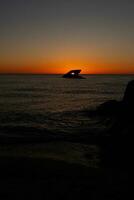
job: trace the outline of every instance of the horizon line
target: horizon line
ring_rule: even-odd
[[[62,75],[65,73],[0,73],[0,75]],[[88,73],[85,74],[81,73],[81,75],[134,75],[134,73],[90,73],[92,74]]]

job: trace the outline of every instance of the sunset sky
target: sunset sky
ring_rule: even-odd
[[[82,69],[82,73],[87,73],[91,74],[98,73],[104,74],[105,73],[134,73],[134,1],[130,0],[1,0],[0,3],[0,73],[64,73],[71,69]]]

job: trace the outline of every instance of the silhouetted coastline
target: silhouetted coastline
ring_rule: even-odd
[[[109,101],[105,103],[98,107],[97,112],[101,115],[109,117],[112,125],[108,132],[109,136],[109,140],[103,140],[103,143],[101,147],[102,151],[102,160],[106,163],[104,164],[109,165],[109,167],[121,168],[125,168],[129,169],[130,165],[130,158],[129,160],[130,152],[130,138],[132,138],[132,135],[134,131],[134,125],[133,127],[134,121],[133,115],[134,111],[134,80],[129,82],[126,88],[124,96],[122,100],[123,101]]]
[[[46,129],[26,128],[20,126],[16,127],[11,126],[5,127],[1,125],[0,132],[4,134],[0,136],[0,147],[1,151],[0,160],[0,170],[2,189],[0,192],[0,197],[4,194],[8,200],[12,193],[16,199],[18,195],[22,194],[19,199],[23,198],[28,195],[34,199],[43,197],[50,199],[55,197],[63,199],[86,198],[86,196],[91,199],[100,199],[100,197],[104,199],[121,199],[128,196],[128,173],[130,161],[129,158],[130,150],[129,152],[130,139],[134,130],[133,123],[134,101],[134,81],[129,82],[122,100],[121,101],[113,100],[108,101],[100,105],[94,110],[85,112],[89,117],[95,120],[94,127],[99,123],[107,128],[103,128],[84,130],[82,134],[78,133],[77,137],[59,134],[58,136]],[[75,152],[75,148],[81,149],[79,154]],[[64,150],[56,150],[60,149],[62,144],[64,146]],[[70,151],[67,157],[63,155]],[[10,136],[10,132],[14,132],[14,135]],[[14,184],[11,189],[9,184]],[[74,154],[74,158],[70,158],[72,154]],[[19,137],[17,136],[18,132],[21,133]],[[75,163],[76,159],[78,163]],[[54,147],[56,144],[56,149]]]

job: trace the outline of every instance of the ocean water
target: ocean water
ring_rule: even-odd
[[[80,127],[87,127],[89,120],[88,116],[84,114],[83,115],[84,111],[92,109],[99,105],[99,104],[111,99],[121,100],[123,96],[128,81],[134,79],[134,75],[85,75],[86,79],[64,79],[59,75],[0,75],[0,127],[4,129],[11,127],[18,127],[31,128],[52,130],[55,134],[58,132],[69,134],[73,132],[77,133]]]

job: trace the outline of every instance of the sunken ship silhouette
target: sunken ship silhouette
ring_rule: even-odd
[[[79,75],[81,71],[82,70],[72,70],[70,71],[62,76],[64,77],[62,78],[66,78],[79,79],[86,79],[80,75]]]

